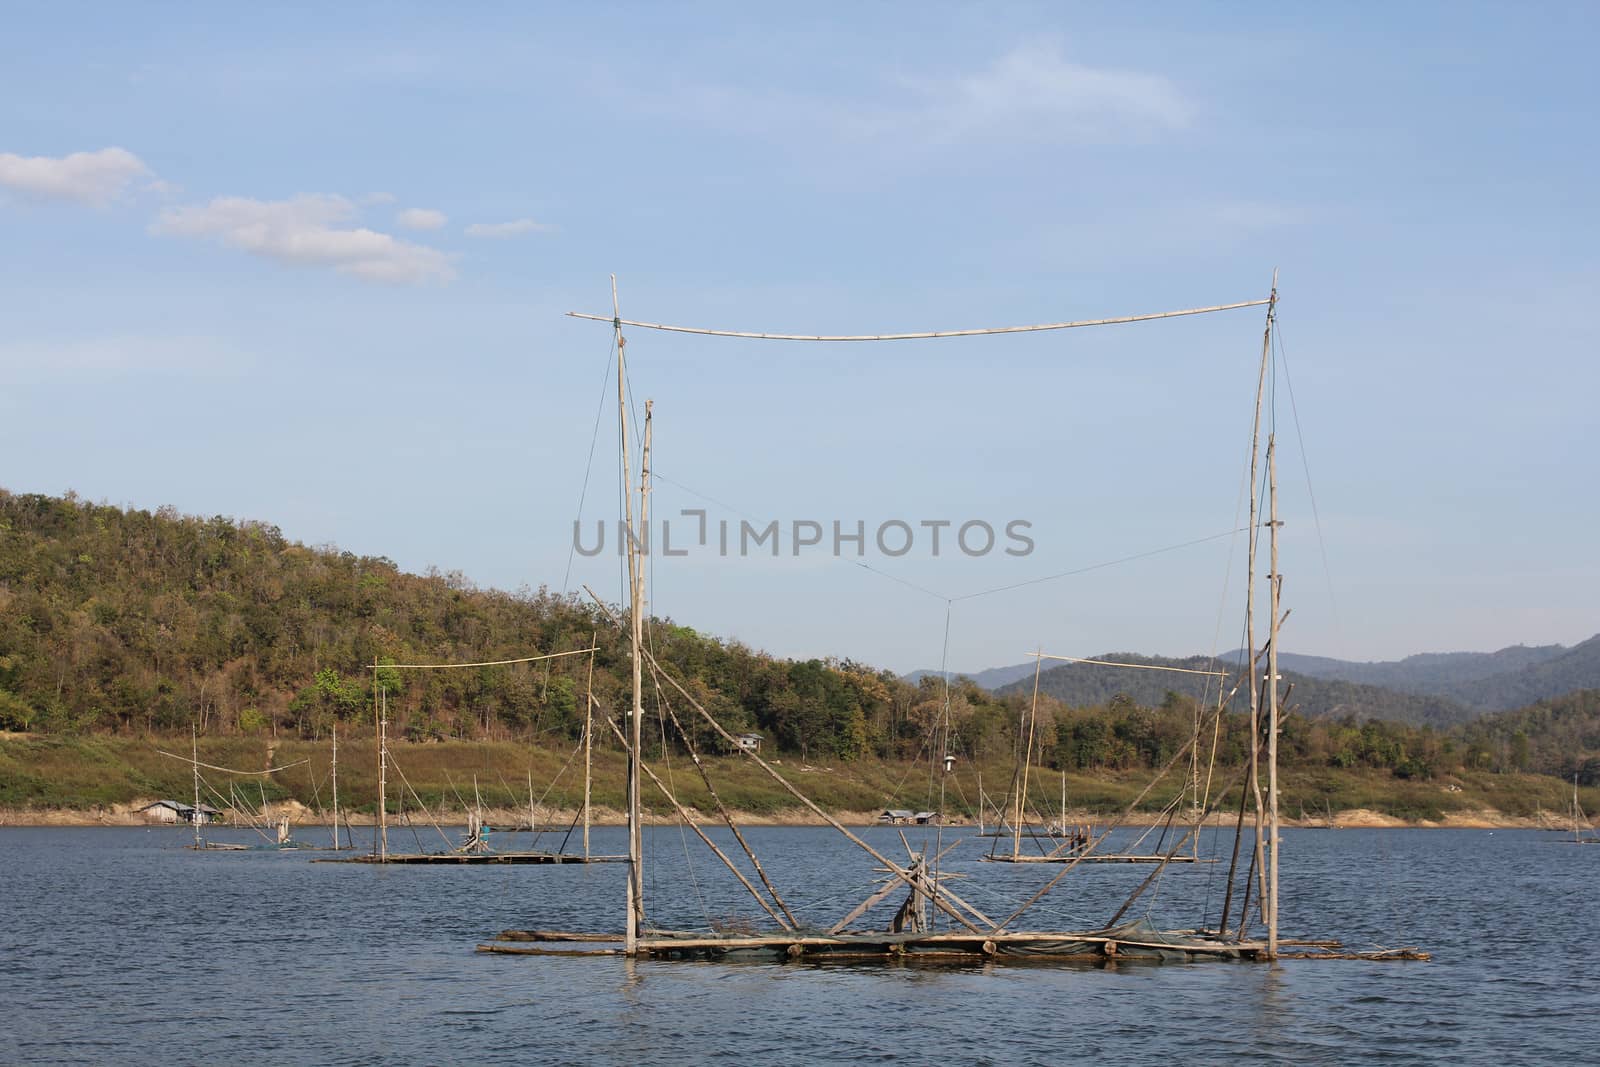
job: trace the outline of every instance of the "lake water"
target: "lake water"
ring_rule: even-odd
[[[1539,831],[1284,831],[1282,888],[1285,935],[1341,939],[1352,948],[1415,945],[1434,954],[1433,963],[1303,961],[1066,967],[1026,965],[916,966],[644,962],[479,955],[472,947],[504,927],[621,929],[622,865],[424,867],[312,864],[308,852],[190,852],[184,829],[0,829],[0,1062],[24,1064],[726,1063],[775,1065],[844,1062],[1055,1064],[1076,1059],[1421,1063],[1594,1062],[1600,1058],[1600,996],[1595,987],[1600,847],[1575,848]],[[878,883],[873,861],[828,829],[762,827],[746,833],[794,909],[822,923],[841,916]],[[672,828],[648,832],[647,902],[653,924],[684,927],[751,915],[755,906],[702,846]],[[1076,870],[1018,929],[1100,926],[1150,867],[1106,865]],[[987,842],[967,840],[944,861],[962,896],[996,917],[1056,872],[1057,867],[976,863]],[[1173,868],[1135,911],[1175,928],[1216,921],[1225,864]],[[891,858],[905,855],[896,832],[875,827],[864,834]],[[596,830],[595,852],[623,851],[621,830]],[[260,843],[249,831],[216,830],[216,839]]]

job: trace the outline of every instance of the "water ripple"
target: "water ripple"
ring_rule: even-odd
[[[1283,925],[1302,937],[1341,937],[1351,946],[1417,944],[1436,953],[1434,964],[1344,962],[1097,968],[628,963],[619,959],[484,958],[471,946],[504,926],[613,929],[623,900],[620,865],[430,869],[311,865],[304,856],[266,852],[195,854],[170,832],[0,828],[0,893],[12,914],[0,937],[0,1063],[321,1064],[592,1062],[813,1064],[818,1062],[1054,1064],[1066,1059],[1156,1059],[1258,1063],[1426,1063],[1585,1062],[1592,1058],[1593,997],[1585,983],[1600,849],[1552,850],[1538,832],[1412,831],[1286,832]],[[822,918],[844,913],[865,877],[849,846],[823,830],[759,829],[748,832],[794,908]],[[1031,922],[1080,926],[1105,920],[1142,873],[1104,868],[1044,902]],[[961,894],[986,911],[1030,891],[1052,872],[958,859],[949,868],[967,875]],[[1160,890],[1160,920],[1190,926],[1220,906],[1216,872],[1203,867],[1169,873]],[[685,865],[681,847],[663,837],[646,893],[653,923],[702,925],[698,902],[670,894]],[[739,918],[750,910],[737,887],[721,886],[709,867],[697,867],[709,914]],[[621,851],[618,831],[598,831],[596,848]]]

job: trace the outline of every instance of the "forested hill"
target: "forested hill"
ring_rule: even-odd
[[[1331,679],[1316,678],[1281,669],[1285,685],[1292,684],[1291,702],[1308,718],[1380,719],[1417,725],[1444,726],[1469,720],[1475,712],[1463,705],[1443,697],[1409,694],[1378,687]],[[1143,706],[1160,704],[1169,690],[1198,698],[1204,696],[1204,679],[1199,676],[1077,663],[1048,668],[1039,676],[1039,691],[1072,706],[1104,705],[1120,694]],[[1201,656],[1177,659],[1113,652],[1098,658],[1119,663],[1175,667],[1195,671],[1219,670],[1216,660]],[[1032,691],[1032,677],[1001,686],[1000,694],[1020,694]],[[1234,707],[1247,706],[1248,693],[1235,696]],[[1215,700],[1215,679],[1209,694]]]
[[[511,593],[475,588],[459,574],[406,575],[387,559],[295,544],[267,523],[153,512],[0,490],[0,730],[40,733],[201,733],[325,739],[335,720],[368,731],[377,674],[389,696],[391,730],[407,739],[513,740],[567,746],[580,735],[589,677],[589,655],[465,670],[415,671],[370,664],[480,663],[585,649],[594,643],[592,692],[610,714],[626,704],[630,673],[625,643],[599,608],[542,590]],[[648,630],[657,658],[727,729],[762,732],[770,747],[811,760],[928,757],[932,727],[949,708],[949,750],[963,758],[1009,759],[1032,692],[991,693],[968,681],[911,683],[848,660],[784,660],[656,618]],[[1461,768],[1600,775],[1594,693],[1443,731],[1374,720],[1384,717],[1438,725],[1465,715],[1460,705],[1340,682],[1292,676],[1297,713],[1286,717],[1284,759],[1308,766],[1355,767],[1423,779]],[[1187,737],[1193,717],[1191,676],[1066,664],[1044,673],[1034,736],[1039,760],[1055,765],[1115,771],[1160,767]],[[670,701],[702,752],[720,747],[683,700]],[[1230,719],[1222,753],[1236,764],[1247,749],[1241,718]],[[1119,654],[1119,660],[1206,668],[1204,659],[1169,661]],[[647,680],[647,721],[667,718]]]
[[[586,648],[594,637],[593,690],[606,708],[623,707],[630,675],[624,642],[598,610],[572,596],[476,589],[459,574],[406,575],[390,560],[292,543],[267,523],[183,516],[169,508],[152,512],[0,490],[0,729],[55,732],[188,730],[191,725],[208,734],[278,732],[324,738],[334,717],[369,723],[375,663],[485,662]],[[933,694],[849,661],[785,661],[656,619],[650,631],[656,653],[730,730],[756,729],[786,751],[847,757],[871,749],[887,755],[920,745]],[[382,671],[396,731],[409,739],[577,737],[590,658],[579,655],[532,664],[452,671]]]
[[[1600,784],[1600,689],[1577,691],[1516,710],[1486,715],[1461,727],[1462,738],[1474,750],[1504,761],[1508,766],[1564,775],[1576,774],[1584,786]]]

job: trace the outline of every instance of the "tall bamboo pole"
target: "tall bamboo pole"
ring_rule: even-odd
[[[626,890],[627,917],[623,952],[630,957],[637,954],[638,930],[642,923],[642,841],[640,828],[642,689],[642,610],[637,551],[638,541],[634,522],[632,474],[629,457],[626,395],[625,339],[622,333],[615,275],[611,275],[614,331],[617,350],[617,387],[625,530],[624,543],[626,549],[629,584],[632,704],[627,785],[629,856]]]
[[[337,716],[334,717],[332,728],[332,764],[331,775],[333,795],[333,850],[340,851],[339,824],[339,810],[337,780]]]
[[[387,741],[386,689],[380,686],[378,690],[379,739],[379,784],[380,788],[379,807],[379,862],[387,863],[387,796],[386,787]]]
[[[1064,837],[1067,833],[1067,806],[1066,802],[1067,792],[1067,780],[1065,760],[1061,758],[1061,789],[1060,822],[1059,829]]]
[[[1279,531],[1275,435],[1269,435],[1267,449],[1269,481],[1270,563],[1269,581],[1271,620],[1267,671],[1268,717],[1268,791],[1270,818],[1270,861],[1268,911],[1268,955],[1276,959],[1278,947],[1279,888],[1279,834],[1280,830],[1278,772],[1279,701],[1278,686],[1278,626],[1282,578],[1278,565]]]
[[[1199,701],[1194,701],[1192,727],[1196,737],[1196,743],[1191,749],[1188,787],[1191,794],[1191,812],[1199,809],[1201,803],[1200,792],[1199,749],[1198,737],[1200,727],[1201,709]],[[1207,679],[1205,692],[1209,692],[1210,679]]]
[[[194,801],[190,817],[194,827],[195,849],[203,848],[203,843],[201,831],[201,799],[196,727],[192,724],[191,728],[192,740],[192,760]]]
[[[1226,940],[1228,931],[1242,831],[1244,813],[1248,795],[1241,785],[1241,792],[1235,830],[1235,838],[1226,881],[1224,899],[1218,929],[1218,936]],[[1253,675],[1253,666],[1247,670]]]
[[[589,859],[590,851],[592,761],[593,699],[592,690],[592,682],[597,633],[592,631],[585,704],[586,712],[584,731],[584,782],[583,805],[583,847],[585,859]],[[530,830],[533,824],[530,816]],[[530,799],[532,795],[530,782]]]
[[[1254,408],[1250,469],[1246,617],[1247,661],[1254,664],[1256,647],[1254,624],[1254,607],[1259,501],[1258,472],[1261,418],[1270,354],[1270,342],[1276,298],[1276,271],[1274,271],[1272,290],[1269,298]],[[1262,794],[1259,771],[1260,753],[1260,704],[1258,686],[1251,681],[1250,732],[1251,736],[1250,777],[1255,806],[1254,837],[1254,864],[1257,876],[1261,878],[1260,897],[1265,898],[1264,854],[1265,850],[1264,829],[1265,806]]]
[[[1031,754],[1040,677],[1043,659],[1036,655],[1036,669],[1033,688],[1032,700],[1029,708],[1025,741],[1022,747],[1022,757],[1017,778],[1018,784],[1017,794],[1013,806],[1014,815],[1013,828],[1013,857],[1020,856],[1021,829],[1024,810],[1024,800],[1027,788],[1028,768]]]
[[[649,498],[651,489],[652,419],[653,401],[646,399],[640,466],[638,529],[632,545],[638,565],[636,569],[633,622],[635,648],[642,651],[635,662],[634,717],[632,732],[632,744],[638,755],[641,772],[637,786],[642,800],[642,783],[648,771],[642,760],[642,673],[645,645],[644,624],[647,607],[647,580],[649,533]],[[642,840],[639,854],[641,865],[640,895],[636,898],[640,924],[644,919],[644,903],[642,893]],[[642,809],[634,833],[642,835]]]
[[[985,831],[984,819],[985,815],[985,799],[981,781],[981,762],[975,758],[976,783],[978,802],[978,832],[981,837]]]

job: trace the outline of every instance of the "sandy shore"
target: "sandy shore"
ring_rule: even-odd
[[[1548,816],[1543,820],[1533,817],[1511,815],[1490,809],[1453,812],[1438,821],[1402,819],[1368,809],[1351,809],[1334,812],[1333,828],[1399,828],[1522,829],[1557,828]],[[146,826],[159,824],[139,811],[152,800],[92,809],[54,809],[0,808],[0,826],[30,827]],[[773,813],[731,813],[740,826],[807,826],[826,825],[813,813],[803,808]],[[292,801],[268,806],[268,823],[288,816],[293,825],[329,825],[330,817]],[[485,812],[485,821],[492,827],[510,828],[529,826],[530,810],[525,809],[492,809]],[[533,821],[540,827],[566,828],[579,820],[576,810],[536,808]],[[854,827],[877,825],[878,812],[843,811],[830,813],[842,824]],[[626,824],[623,812],[599,807],[592,812],[592,825],[617,826]],[[1073,815],[1073,820],[1103,828],[1114,816],[1086,812]],[[1328,829],[1326,818],[1282,820],[1285,827]],[[434,814],[445,825],[459,825],[467,821],[464,810],[448,810]],[[1153,813],[1142,813],[1122,821],[1127,825],[1149,825],[1159,820]],[[372,826],[376,820],[370,815],[342,816],[342,821],[355,826]],[[669,812],[646,816],[651,824],[670,825],[677,821]],[[716,813],[695,813],[697,820],[710,824],[721,821]],[[1230,816],[1217,815],[1207,821],[1213,825],[1232,825]],[[403,817],[426,825],[425,817],[409,814]],[[950,821],[947,826],[971,825],[963,821]],[[237,824],[248,825],[248,819],[241,816]],[[224,817],[222,826],[234,821]],[[403,819],[391,823],[405,825]]]
[[[63,809],[0,808],[0,826],[69,827],[163,825],[140,811],[153,800],[144,800],[94,809]],[[814,813],[803,809],[773,813],[759,814],[732,812],[739,825],[760,826],[796,826],[825,825]],[[310,809],[294,801],[268,804],[264,822],[275,822],[285,816],[296,826],[329,826],[331,815]],[[490,827],[505,828],[527,827],[530,822],[530,809],[489,808],[483,812],[484,820]],[[581,814],[577,810],[537,807],[532,812],[536,826],[564,828],[577,822]],[[607,808],[594,808],[591,814],[592,826],[621,826],[626,824],[625,813]],[[845,825],[860,826],[876,824],[878,812],[835,812],[833,816]],[[444,825],[462,825],[467,821],[464,809],[448,809],[432,813]],[[365,827],[375,825],[375,815],[341,813],[342,824]],[[427,824],[427,817],[415,812],[390,817],[390,825]],[[669,813],[646,813],[647,824],[673,825],[677,820]],[[249,816],[241,814],[237,820],[225,814],[217,825],[249,825]],[[693,812],[701,823],[721,822],[717,813]]]

